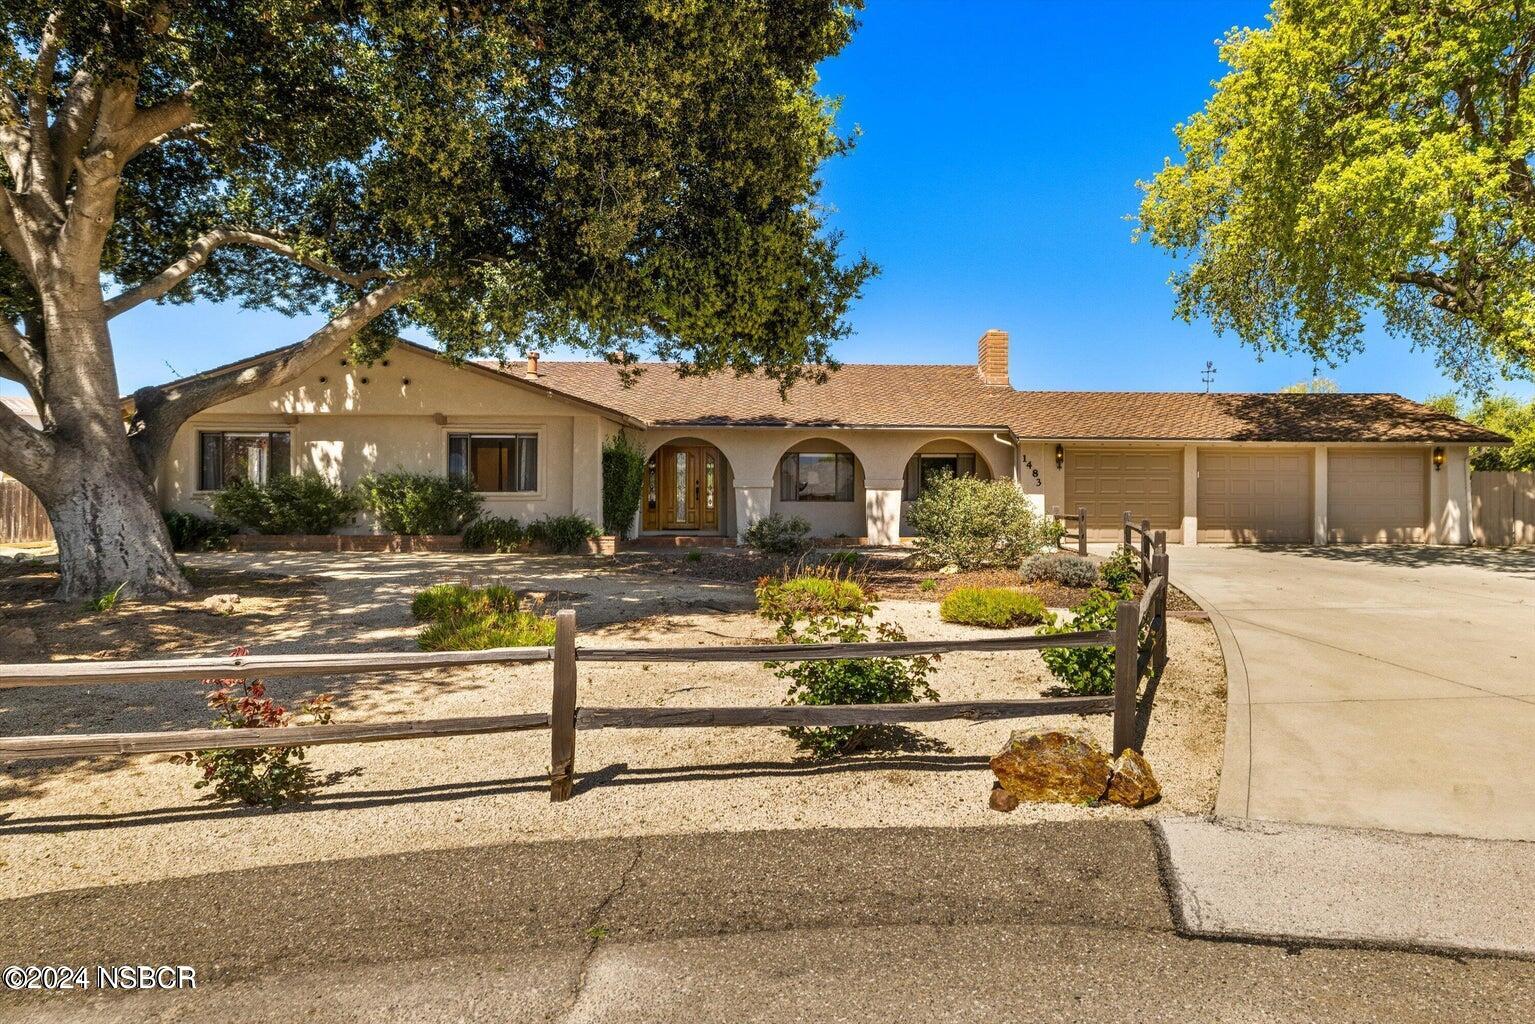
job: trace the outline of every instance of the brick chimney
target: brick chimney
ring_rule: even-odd
[[[979,338],[977,367],[982,383],[1005,386],[1009,385],[1008,356],[1009,335],[1006,331],[998,329],[989,329]]]
[[[527,355],[527,363],[526,376],[533,378],[537,378],[539,371],[539,364],[540,354],[536,351],[530,351]],[[1004,365],[1005,363],[1005,353],[1004,355]]]

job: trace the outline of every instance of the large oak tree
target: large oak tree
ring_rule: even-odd
[[[645,348],[697,372],[763,370],[789,384],[808,365],[822,364],[871,265],[842,259],[816,202],[818,167],[849,144],[834,132],[831,106],[815,92],[815,65],[847,44],[857,3],[836,0],[520,0],[430,3],[425,0],[84,0],[46,4],[0,0],[8,29],[0,60],[0,373],[23,383],[43,413],[41,431],[0,408],[0,466],[40,495],[58,535],[62,598],[87,598],[123,583],[137,596],[184,591],[152,491],[158,465],[178,427],[209,406],[292,380],[341,345],[365,359],[379,356],[402,328],[424,329],[453,357],[499,354],[535,342],[573,344],[624,359]],[[124,415],[114,363],[110,321],[143,302],[208,299],[328,316],[309,338],[257,362],[134,393]]]
[[[1377,317],[1388,331],[1434,353],[1445,372],[1468,387],[1482,390],[1497,373],[1527,378],[1535,364],[1535,194],[1530,161],[1535,148],[1535,99],[1529,92],[1535,60],[1535,15],[1523,0],[1276,0],[1266,29],[1231,31],[1220,50],[1229,69],[1204,108],[1177,129],[1182,156],[1144,184],[1140,235],[1188,259],[1173,279],[1181,316],[1205,316],[1259,350],[1297,351],[1331,363],[1360,350],[1366,326]]]

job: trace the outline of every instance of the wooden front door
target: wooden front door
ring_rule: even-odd
[[[700,445],[665,445],[656,452],[647,468],[643,524],[645,529],[667,531],[717,531],[719,527],[720,455],[713,447]]]

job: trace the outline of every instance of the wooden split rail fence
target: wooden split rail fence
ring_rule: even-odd
[[[1112,714],[1115,753],[1139,746],[1136,723],[1142,678],[1154,681],[1145,689],[1148,703],[1167,660],[1166,624],[1167,559],[1163,532],[1152,540],[1148,582],[1140,600],[1118,603],[1115,628],[1036,636],[835,644],[760,644],[718,647],[602,647],[577,645],[576,613],[568,609],[557,612],[554,646],[457,652],[258,655],[121,662],[63,662],[0,665],[0,688],[366,674],[491,664],[552,663],[553,684],[550,711],[524,714],[239,730],[203,729],[157,732],[0,737],[0,761],[356,743],[550,729],[551,739],[551,800],[570,798],[575,774],[576,733],[581,730],[615,728],[851,726],[963,719],[975,721],[1067,714]],[[894,704],[695,707],[585,707],[578,702],[578,665],[583,662],[765,663],[1111,646],[1115,647],[1115,675],[1112,695]]]
[[[1052,509],[1051,518],[1064,527],[1074,524],[1075,530],[1064,529],[1057,539],[1057,549],[1065,550],[1068,541],[1073,542],[1078,554],[1085,556],[1088,552],[1087,507],[1079,506],[1074,516],[1063,515],[1058,506]]]

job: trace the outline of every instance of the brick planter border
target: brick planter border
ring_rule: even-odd
[[[429,535],[415,536],[391,534],[371,535],[365,534],[297,535],[235,534],[229,538],[230,550],[240,552],[269,551],[428,553],[464,551],[461,535]],[[583,554],[609,556],[616,554],[619,540],[614,536],[606,535],[586,542]],[[549,553],[546,545],[529,545],[525,550],[536,553]]]

